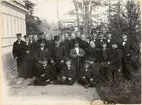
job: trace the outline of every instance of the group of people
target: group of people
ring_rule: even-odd
[[[24,35],[24,41],[22,40],[22,36],[19,32],[17,35],[17,41],[14,42],[13,49],[13,55],[17,62],[17,66],[18,76],[26,79],[35,77],[33,84],[36,85],[58,84],[62,84],[73,85],[76,81],[86,87],[94,87],[97,83],[107,81],[111,81],[116,78],[117,78],[117,74],[121,72],[126,79],[131,79],[131,72],[133,69],[130,62],[131,52],[131,44],[127,37],[126,33],[122,35],[122,41],[120,41],[113,39],[111,33],[108,32],[104,37],[104,34],[100,32],[99,36],[95,33],[89,38],[82,34],[73,32],[69,35],[68,33],[60,35],[54,36],[54,39],[48,39],[50,38],[42,33],[38,35],[28,34],[30,35]]]

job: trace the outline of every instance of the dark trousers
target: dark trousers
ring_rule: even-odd
[[[131,65],[131,60],[130,59],[126,59],[122,58],[122,71],[124,78],[128,79],[129,81],[131,78],[132,74],[130,74],[134,71]]]

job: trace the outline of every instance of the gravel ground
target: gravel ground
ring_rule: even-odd
[[[16,103],[20,104],[22,100],[23,105],[24,104],[30,103],[35,104],[43,104],[48,103],[54,105],[66,104],[75,105],[80,105],[78,104],[85,105],[89,105],[91,104],[93,100],[97,100],[100,99],[97,93],[95,88],[90,88],[86,89],[82,86],[77,83],[76,82],[73,86],[61,85],[55,85],[39,86],[32,86],[34,85],[28,86],[29,83],[33,81],[33,79],[30,79],[24,80],[20,78],[16,78],[17,72],[16,74],[16,70],[12,71],[10,72],[12,73],[6,73],[6,78],[7,83],[4,88],[4,89],[9,91],[7,91],[7,96],[4,92],[5,97],[3,99],[4,101],[2,102],[8,104],[8,103],[12,104],[16,104]],[[10,101],[7,101],[8,100]]]

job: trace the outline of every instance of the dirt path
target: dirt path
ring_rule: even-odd
[[[76,82],[73,86],[61,85],[56,85],[38,86],[27,86],[30,80],[23,80],[25,81],[19,84],[15,84],[18,80],[15,79],[16,81],[10,81],[10,85],[7,88],[8,97],[5,98],[5,101],[8,105],[8,103],[12,104],[13,103],[14,104],[18,103],[20,104],[22,100],[23,105],[25,102],[25,104],[29,103],[36,104],[41,104],[48,103],[54,105],[66,104],[73,105],[80,105],[78,104],[85,105],[90,105],[93,100],[95,100],[99,99],[99,97],[97,93],[95,88],[90,88],[86,89],[82,86],[77,83]],[[12,77],[13,79],[14,80],[14,77]],[[12,103],[10,102],[12,101]],[[7,101],[8,100],[10,101]]]

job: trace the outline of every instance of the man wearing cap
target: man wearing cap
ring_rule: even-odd
[[[101,65],[104,69],[104,73],[106,69],[106,73],[107,75],[106,76],[110,82],[111,81],[112,81],[114,77],[113,73],[114,74],[120,72],[121,72],[122,60],[122,52],[118,47],[118,45],[119,43],[115,41],[112,45],[112,49],[113,49],[111,52],[110,56],[109,57],[109,61],[105,63],[102,65]]]
[[[60,39],[60,37],[59,36],[55,36],[54,39],[54,43],[55,43],[52,49],[52,51],[51,55],[53,59],[51,62],[51,63],[55,68],[53,69],[56,69],[56,75],[58,76],[59,75],[63,65],[64,65],[65,60],[68,56],[68,54],[66,48],[63,46],[61,46]]]
[[[14,42],[13,46],[13,50],[12,50],[14,58],[15,60],[16,58],[17,64],[18,77],[22,77],[21,65],[24,58],[25,52],[25,46],[24,48],[25,42],[21,39],[22,37],[21,33],[18,33],[17,36],[17,41]]]

